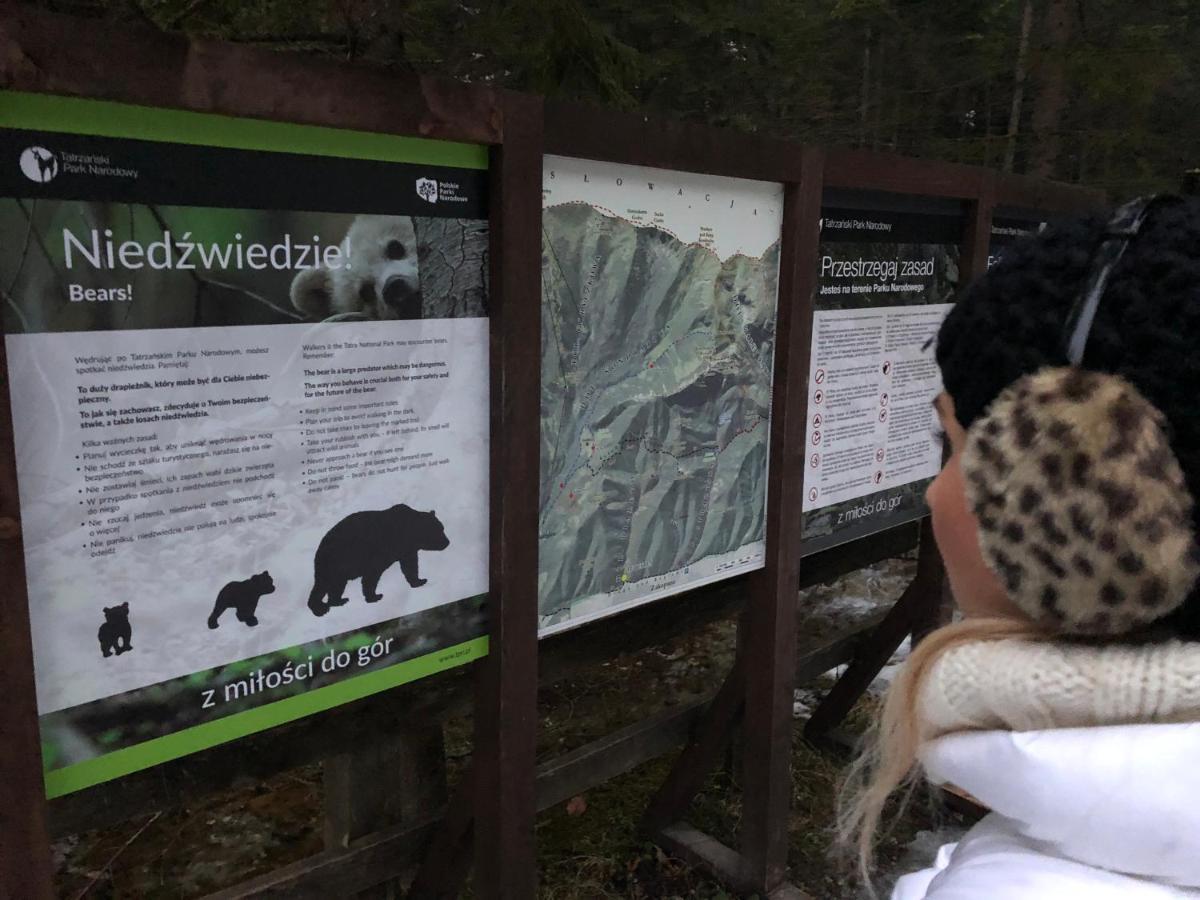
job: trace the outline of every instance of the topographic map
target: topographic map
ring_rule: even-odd
[[[544,177],[539,605],[543,635],[762,565],[768,441],[782,200],[780,185],[547,156]]]

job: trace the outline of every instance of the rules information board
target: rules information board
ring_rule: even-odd
[[[486,150],[474,146],[8,93],[0,101],[0,269],[38,701],[48,794],[63,794],[466,662],[486,652],[482,605],[487,586],[488,379]]]
[[[813,553],[918,518],[925,513],[924,489],[941,466],[942,447],[934,432],[935,418],[932,403],[941,386],[931,341],[945,316],[958,281],[958,242],[961,226],[959,217],[903,211],[826,207],[823,212],[809,377],[804,498],[804,553]]]

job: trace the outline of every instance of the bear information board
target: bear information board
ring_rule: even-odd
[[[541,491],[539,517],[539,608],[543,635],[763,566],[766,481],[783,198],[781,184],[549,156],[544,160],[543,201]]]
[[[955,216],[880,209],[864,209],[826,206],[823,210],[809,377],[803,531],[803,552],[810,554],[908,522],[925,514],[924,490],[941,467],[942,451],[932,401],[942,387],[931,341],[949,309],[957,283],[961,219]]]
[[[39,712],[48,795],[61,795],[467,662],[486,653],[483,601],[487,589],[489,393],[488,376],[486,148],[459,144],[11,93],[0,96],[0,273]]]

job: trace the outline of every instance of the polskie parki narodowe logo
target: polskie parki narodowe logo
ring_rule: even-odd
[[[468,203],[468,197],[461,193],[461,187],[458,182],[442,180],[437,180],[425,177],[420,177],[415,180],[415,189],[418,196],[423,200],[431,204],[446,203]]]
[[[46,184],[62,174],[136,179],[140,176],[138,170],[114,165],[111,158],[102,154],[87,154],[62,151],[53,151],[41,146],[29,146],[19,156],[19,166],[23,174],[32,182]]]
[[[438,184],[436,180],[421,177],[416,180],[416,192],[419,197],[429,203],[436,203],[438,199]]]

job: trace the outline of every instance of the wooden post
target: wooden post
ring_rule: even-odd
[[[680,754],[664,782],[656,792],[643,815],[641,830],[652,837],[683,815],[708,775],[717,765],[744,707],[745,697],[745,655],[739,654],[735,659],[732,669],[708,708],[697,728],[697,733]]]
[[[981,176],[978,196],[969,201],[964,232],[960,252],[960,284],[964,286],[987,271],[992,221],[996,204],[997,181],[994,173],[985,172]]]
[[[0,716],[0,900],[49,900],[53,895],[53,876],[48,835],[45,790],[42,763],[16,467],[14,431],[3,324],[0,320],[0,684],[4,685],[5,699]],[[0,4],[0,19],[8,21],[16,12],[16,3],[4,2]],[[0,42],[5,42],[6,29],[0,25]]]
[[[505,142],[492,148],[489,195],[490,223],[491,424],[489,654],[476,665],[474,751],[470,770],[456,794],[409,891],[412,898],[456,898],[467,875],[468,850],[474,847],[475,893],[486,900],[513,900],[535,896],[536,872],[534,845],[538,643],[537,598],[537,522],[540,450],[541,199],[543,111],[541,99],[506,91],[501,97]]]
[[[0,325],[0,682],[4,687],[4,702],[0,710],[0,900],[48,900],[53,896],[51,859],[46,823],[46,809],[23,546],[18,497],[13,420],[3,329]]]
[[[820,743],[828,737],[830,731],[844,719],[897,649],[931,607],[936,609],[940,602],[945,571],[933,540],[930,520],[927,516],[922,522],[917,574],[880,624],[856,651],[853,661],[811,714],[804,728],[805,739]]]
[[[492,242],[490,303],[492,371],[490,590],[491,621],[489,655],[480,662],[475,717],[475,895],[503,900],[534,897],[537,888],[534,843],[538,633],[538,506],[540,451],[541,297],[541,203],[543,108],[541,99],[507,92],[502,98],[505,143],[493,149],[490,191]]]
[[[814,148],[804,150],[801,181],[787,184],[784,203],[771,426],[766,516],[766,567],[752,575],[749,599],[743,621],[745,640],[744,792],[741,845],[750,881],[763,893],[770,893],[784,881],[786,875],[791,781],[792,712],[795,669],[797,592],[800,579],[803,487],[806,456],[807,377],[819,235],[823,154]]]
[[[445,750],[441,722],[434,722],[432,726],[387,736],[327,759],[323,767],[325,819],[324,840],[326,851],[346,850],[354,840],[397,825],[414,825],[446,802]],[[385,882],[356,896],[360,899],[377,898],[388,900],[401,895],[398,882]]]

